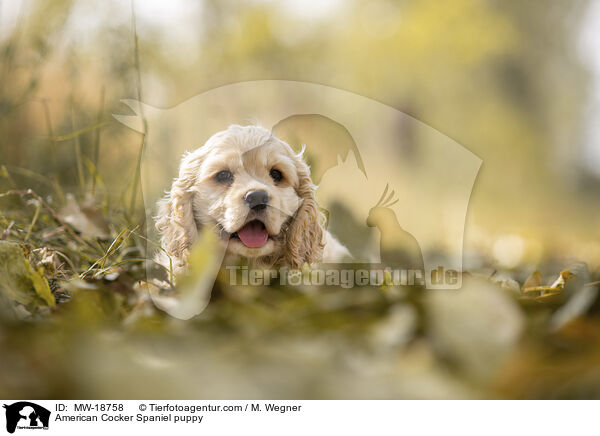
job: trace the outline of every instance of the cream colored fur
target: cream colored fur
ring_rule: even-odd
[[[161,236],[161,246],[172,260],[175,273],[186,269],[189,252],[202,228],[212,228],[227,245],[227,256],[239,256],[251,259],[257,266],[288,266],[296,270],[306,263],[313,265],[321,262],[334,263],[349,255],[348,250],[326,231],[324,214],[318,208],[315,198],[315,187],[311,180],[309,166],[303,161],[302,152],[296,155],[288,144],[273,136],[271,132],[261,127],[232,125],[227,129],[215,134],[201,147],[183,156],[178,176],[174,181],[169,192],[159,203],[156,226]],[[230,236],[254,218],[263,222],[269,234],[268,242],[260,248],[250,248]],[[257,212],[249,209],[243,199],[247,192],[258,189],[267,191],[269,198],[269,207]],[[224,170],[230,171],[234,177],[231,183],[219,183],[216,179],[216,174]],[[269,174],[273,168],[283,173],[282,182],[275,182]],[[161,254],[158,260],[166,266],[170,265],[167,257]]]

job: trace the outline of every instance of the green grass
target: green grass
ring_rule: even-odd
[[[77,192],[73,200],[96,227],[86,230],[54,189],[53,178],[2,167],[3,184],[10,188],[0,194],[0,251],[9,248],[13,261],[4,262],[0,293],[0,393],[5,397],[54,398],[225,398],[600,398],[600,375],[597,370],[600,306],[596,297],[598,275],[580,266],[579,277],[563,288],[544,292],[521,292],[519,284],[471,271],[461,291],[430,291],[397,287],[325,288],[319,289],[289,286],[241,287],[218,279],[206,311],[188,321],[176,320],[154,306],[148,290],[155,282],[149,276],[166,277],[166,272],[151,261],[157,247],[146,240],[143,208],[131,211],[131,195],[113,201],[96,185],[95,202],[90,181],[99,177],[90,165],[83,177],[85,193],[79,184],[61,187],[67,199],[70,191]],[[578,298],[584,303],[557,328],[557,315]],[[46,196],[16,184],[26,179],[45,182]],[[14,261],[15,249],[22,254],[19,262]]]
[[[108,49],[110,87],[94,83],[97,102],[86,105],[79,101],[77,87],[61,89],[70,97],[67,109],[58,115],[48,100],[35,97],[55,40],[59,36],[71,2],[47,2],[30,11],[31,29],[25,31],[22,13],[12,35],[2,44],[0,56],[0,127],[2,134],[0,177],[0,393],[3,398],[155,398],[600,398],[600,374],[598,370],[600,333],[599,271],[581,264],[571,267],[576,274],[564,287],[526,292],[521,287],[534,268],[529,265],[498,272],[468,271],[461,291],[430,291],[398,287],[314,288],[287,286],[232,286],[220,278],[215,284],[208,307],[188,322],[173,318],[156,307],[150,295],[157,278],[169,279],[170,274],[151,260],[159,247],[145,235],[146,217],[140,189],[140,165],[144,150],[144,137],[119,137],[109,116],[111,103],[123,95],[134,95],[143,102],[139,49],[134,12],[130,29],[111,29],[121,50],[129,37],[132,45],[121,52]],[[552,283],[568,265],[548,259],[535,266],[544,272],[541,285]],[[510,129],[494,119],[499,143],[511,143]],[[453,102],[459,83],[450,81],[451,90],[433,102]],[[68,82],[79,65],[66,63],[63,76]],[[134,154],[109,158],[125,148],[124,144],[134,146]],[[414,64],[430,70],[426,52]],[[26,115],[40,119],[22,119],[19,111],[29,104]],[[380,83],[387,95],[394,80]],[[465,108],[480,107],[479,95]],[[539,65],[529,73],[538,83]],[[458,69],[453,73],[462,78],[470,70]],[[554,113],[572,113],[570,105]],[[165,294],[176,295],[179,289],[164,289]],[[553,97],[550,89],[540,88],[543,95]],[[255,61],[243,56],[240,65]],[[83,88],[89,82],[72,80]],[[43,126],[42,133],[31,126]]]

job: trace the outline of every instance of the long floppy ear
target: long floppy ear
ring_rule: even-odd
[[[197,238],[198,232],[193,210],[194,187],[196,180],[196,176],[200,161],[196,155],[188,154],[182,160],[179,176],[173,183],[171,189],[164,198],[158,202],[158,215],[156,219],[156,227],[161,235],[161,247],[174,259],[176,268],[181,268],[185,266],[190,247]]]
[[[309,168],[301,158],[301,152],[296,163],[299,180],[299,187],[297,191],[302,200],[302,202],[291,223],[287,231],[285,258],[288,265],[295,269],[300,269],[304,263],[312,264],[321,262],[324,245],[324,234],[325,216],[319,209],[315,197],[315,186],[312,182]]]

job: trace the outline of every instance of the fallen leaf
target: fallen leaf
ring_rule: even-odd
[[[30,263],[37,268],[38,267],[43,267],[47,273],[53,274],[58,270],[62,263],[55,251],[46,247],[35,249],[30,253]]]
[[[526,292],[528,288],[532,288],[536,287],[541,286],[542,282],[542,278],[541,274],[539,270],[535,270],[532,274],[524,283],[522,287],[523,291]]]
[[[34,269],[25,257],[21,248],[16,244],[5,242],[0,242],[0,289],[8,299],[18,302],[24,305],[34,304],[52,306],[56,304],[55,299],[44,276],[42,275],[41,270]]]
[[[555,291],[555,293],[562,291],[567,283],[567,281],[576,276],[576,275],[569,270],[565,270],[560,273],[558,278],[554,281],[552,285],[546,286],[535,285],[535,286],[523,286],[523,292],[527,293],[532,292],[541,292],[542,294],[550,292]],[[537,282],[537,278],[535,278],[531,283]],[[526,281],[526,285],[527,285],[531,278]],[[536,273],[540,273],[536,271]],[[541,282],[541,275],[540,280]]]
[[[575,273],[574,275],[570,270],[564,270],[563,272],[562,270],[559,276],[556,280],[550,287],[552,289],[564,289],[564,287],[566,283],[570,278],[575,277]]]
[[[85,236],[93,238],[108,238],[111,233],[106,220],[100,210],[88,204],[80,207],[72,194],[67,194],[66,198],[67,202],[66,206],[61,209],[58,213],[61,219],[70,225],[76,230]]]

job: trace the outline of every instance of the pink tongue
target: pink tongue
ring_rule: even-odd
[[[237,232],[238,236],[244,245],[251,248],[262,247],[267,241],[268,237],[268,233],[263,223],[259,221],[252,221],[247,224],[241,229]]]

